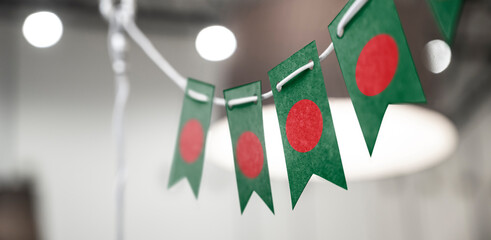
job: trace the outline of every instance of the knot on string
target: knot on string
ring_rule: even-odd
[[[126,26],[129,22],[134,20],[135,12],[135,5],[134,0],[121,0],[120,4],[116,6],[115,5],[112,0],[100,0],[99,5],[99,11],[104,18],[109,22],[113,21],[120,25]]]

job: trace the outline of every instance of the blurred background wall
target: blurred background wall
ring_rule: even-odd
[[[453,57],[449,69],[438,75],[428,72],[423,65],[421,53],[425,43],[440,36],[425,1],[411,2],[395,0],[428,101],[427,107],[445,114],[456,124],[459,132],[459,145],[454,155],[442,164],[415,174],[374,181],[350,183],[348,191],[342,190],[327,182],[310,182],[298,206],[291,212],[288,182],[276,180],[271,183],[276,212],[273,216],[256,195],[252,197],[244,214],[240,214],[234,173],[210,164],[205,164],[199,199],[195,200],[186,180],[168,191],[167,182],[176,136],[183,94],[134,44],[130,45],[128,58],[131,90],[126,117],[126,153],[129,171],[127,193],[126,239],[463,239],[491,239],[491,67],[491,3],[483,0],[466,1],[452,51]],[[114,85],[107,50],[107,25],[98,14],[96,2],[82,0],[66,1],[5,1],[0,4],[0,176],[2,191],[9,195],[0,195],[0,239],[114,239],[114,189],[116,166],[111,126]],[[316,40],[319,49],[324,49],[330,42],[327,26],[347,1],[340,0],[318,1],[162,1],[139,0],[138,23],[156,46],[183,75],[216,84],[218,96],[222,89],[257,80],[263,80],[263,89],[269,89],[267,71],[312,40]],[[205,26],[218,23],[229,26],[238,39],[238,49],[232,58],[223,62],[209,62],[199,57],[194,45],[197,32]],[[29,45],[22,36],[22,22],[27,15],[42,8],[57,12],[64,25],[63,37],[56,46],[46,49],[38,49]],[[330,56],[322,65],[329,96],[346,97],[347,93],[335,56]],[[7,196],[19,193],[29,199],[12,215],[12,205],[21,201],[7,201]],[[10,216],[18,216],[19,211],[28,220],[15,224]],[[224,117],[224,111],[214,107],[213,119]],[[15,231],[33,234],[10,235]]]

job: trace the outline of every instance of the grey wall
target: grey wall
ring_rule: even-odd
[[[12,39],[13,30],[10,25],[11,21],[4,21],[3,18],[0,22],[0,29],[2,30],[0,36],[0,108],[0,179],[7,181],[14,176],[11,176],[16,163],[13,160],[14,137],[15,115],[15,106],[16,76],[17,72],[15,68],[17,63],[17,43],[13,37]],[[9,18],[12,14],[7,11],[0,10],[0,14],[5,18]]]

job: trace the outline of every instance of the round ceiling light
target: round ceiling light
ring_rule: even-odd
[[[227,28],[223,26],[211,26],[203,29],[198,33],[195,44],[197,51],[201,57],[209,61],[220,61],[224,60],[228,58],[235,52],[237,45],[236,39],[233,33]]]
[[[43,11],[34,13],[33,13],[26,18],[24,22],[22,30],[24,36],[29,43],[34,46],[40,48],[45,48],[50,47],[57,43],[61,38],[63,31],[63,26],[61,21],[59,17],[55,14],[51,12]]]
[[[434,111],[414,105],[390,105],[386,112],[372,156],[370,157],[352,104],[350,99],[329,98],[339,148],[347,181],[351,182],[377,179],[408,174],[431,167],[448,158],[456,148],[458,138],[456,129],[452,123],[442,115]],[[287,179],[286,167],[278,121],[274,105],[263,106],[263,112],[266,152],[270,174],[273,179]],[[234,162],[231,142],[227,119],[223,118],[216,122],[210,127],[206,152],[207,161],[212,162],[226,169],[234,170]]]
[[[447,43],[441,40],[437,39],[429,42],[425,45],[424,50],[425,60],[425,64],[429,71],[436,74],[440,73],[446,69],[449,65],[451,61],[451,50]]]

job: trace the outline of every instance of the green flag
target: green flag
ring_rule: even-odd
[[[355,0],[350,0],[329,26],[330,34],[345,82],[357,115],[370,155],[372,154],[380,127],[388,104],[397,103],[422,103],[426,101],[406,40],[393,0],[376,0],[368,1],[346,26],[341,37],[337,36],[337,27],[340,20]]]
[[[234,155],[234,161],[236,176],[241,211],[242,214],[254,190],[263,200],[274,214],[274,210],[268,166],[265,147],[263,123],[261,93],[261,84],[259,81],[229,89],[224,90],[224,97],[227,103],[231,100],[241,98],[253,96],[259,96],[256,102],[247,103],[230,107],[227,104],[226,109],[228,120]]]
[[[433,14],[442,33],[447,43],[450,44],[452,43],[454,38],[457,25],[461,10],[462,0],[427,0],[432,10]]]
[[[331,114],[315,41],[314,41],[268,72],[276,107],[287,168],[292,204],[293,209],[313,173],[343,188],[347,189],[345,177],[332,120]],[[299,68],[305,65],[313,60],[313,68],[303,71],[283,86],[280,92],[275,88],[279,82]]]
[[[199,190],[204,160],[204,154],[207,132],[209,127],[215,86],[192,79],[188,79],[180,120],[179,131],[175,148],[174,155],[168,186],[169,188],[186,176],[188,180],[195,196],[198,197]],[[203,94],[207,97],[207,101],[203,101],[197,100],[189,96],[190,91]]]

